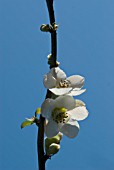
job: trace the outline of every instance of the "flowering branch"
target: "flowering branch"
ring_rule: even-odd
[[[75,100],[72,96],[77,96],[85,92],[87,90],[82,88],[85,82],[85,78],[79,75],[74,75],[67,77],[67,76],[64,71],[59,68],[59,64],[57,61],[57,35],[56,31],[58,27],[55,22],[55,18],[53,6],[53,1],[55,0],[46,0],[47,5],[49,14],[50,24],[42,24],[40,28],[41,31],[50,33],[51,35],[51,54],[48,55],[48,63],[50,66],[50,71],[46,74],[44,76],[43,83],[47,91],[45,99],[41,106],[41,108],[37,108],[35,112],[35,116],[31,118],[26,118],[26,120],[21,124],[21,128],[31,125],[35,123],[37,125],[38,129],[37,143],[38,159],[39,170],[45,170],[45,164],[47,160],[51,158],[51,156],[55,155],[60,149],[60,143],[63,135],[64,135],[70,138],[75,138],[78,134],[80,127],[78,121],[85,120],[88,116],[88,111],[84,102],[80,100]],[[47,137],[45,138],[45,143],[44,141],[44,130]],[[38,114],[40,114],[40,118],[36,118]],[[45,151],[44,152],[44,147],[45,147]]]
[[[38,132],[37,144],[38,154],[39,170],[45,170],[45,163],[48,158],[49,160],[49,158],[46,154],[45,156],[44,149],[44,126],[45,118],[42,117],[42,114],[40,117],[40,120]],[[50,68],[52,68],[57,66],[56,62],[57,50],[57,45],[56,30],[51,29],[53,30],[50,31],[51,35],[51,53],[52,55],[50,59]],[[47,5],[49,14],[50,21],[50,25],[56,24],[55,23],[55,19],[53,5],[53,0],[46,0]],[[51,91],[47,90],[46,98],[51,98],[51,93],[52,95]]]

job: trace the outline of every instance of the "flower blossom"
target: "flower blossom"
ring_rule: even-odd
[[[74,138],[78,134],[79,130],[79,125],[77,121],[83,120],[88,116],[88,112],[86,108],[84,103],[83,102],[79,100],[75,100],[72,96],[66,95],[63,96],[61,95],[54,100],[49,98],[44,101],[41,107],[41,112],[42,116],[46,118],[47,121],[45,127],[45,132],[47,136],[48,137],[50,138],[57,135],[60,132],[64,134],[65,135],[70,138]]]
[[[83,87],[85,79],[83,79],[85,78],[79,75],[73,75],[67,78],[67,77],[63,70],[62,70],[58,67],[56,67],[51,69],[50,70],[45,76],[44,74],[44,81],[43,79],[44,86],[48,89],[53,93],[56,95],[62,95],[67,94],[72,96],[76,96],[81,94],[86,91],[84,90],[86,89],[81,90],[82,86]]]

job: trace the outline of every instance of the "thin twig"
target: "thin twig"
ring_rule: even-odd
[[[50,66],[50,68],[56,67],[57,53],[57,37],[56,33],[57,35],[56,31],[53,31],[51,34],[51,50],[52,58],[52,62]],[[50,22],[50,23],[52,26],[55,22],[55,18],[53,4],[53,0],[46,0],[47,5],[49,14]]]
[[[39,170],[45,170],[45,164],[47,159],[49,159],[49,157],[46,157],[44,151],[44,129],[45,117],[44,119],[41,115],[40,118],[40,120],[38,132],[37,144],[38,154]],[[56,31],[52,31],[51,34],[51,46],[52,60],[50,66],[50,68],[56,67],[57,50],[57,38]],[[47,5],[49,14],[50,22],[51,25],[55,23],[55,18],[53,6],[53,0],[46,0]],[[51,98],[51,94],[52,94],[48,89],[47,91],[46,98]]]
[[[38,130],[38,135],[37,142],[38,148],[37,146],[38,152],[38,158],[39,166],[39,170],[45,170],[45,166],[44,153],[44,125],[45,117],[44,119],[41,115],[40,117],[40,122]]]

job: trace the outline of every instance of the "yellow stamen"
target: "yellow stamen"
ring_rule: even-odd
[[[67,109],[63,108],[55,108],[52,112],[52,116],[53,120],[57,123],[66,123],[69,119],[69,115],[66,113]]]

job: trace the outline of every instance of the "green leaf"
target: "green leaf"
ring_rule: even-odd
[[[36,115],[41,113],[41,108],[37,108],[35,113]]]
[[[22,122],[21,127],[21,128],[25,128],[24,127],[32,125],[34,123],[35,117],[33,117],[29,119],[27,118],[26,117],[26,121]]]

